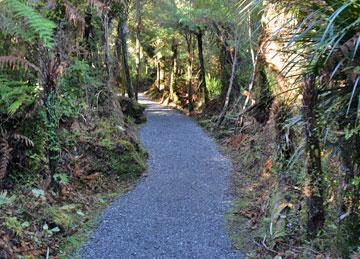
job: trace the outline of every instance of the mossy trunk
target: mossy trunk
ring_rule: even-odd
[[[303,101],[302,110],[304,122],[304,128],[306,140],[306,151],[308,160],[307,163],[307,173],[309,181],[307,202],[308,210],[308,215],[307,230],[309,238],[314,238],[323,226],[325,220],[324,201],[323,175],[321,163],[321,152],[318,134],[318,128],[316,115],[317,93],[316,84],[314,75],[310,75],[305,78],[303,90]]]
[[[270,116],[272,103],[273,101],[272,92],[269,81],[267,77],[266,70],[265,71],[266,62],[263,57],[259,57],[258,63],[256,65],[256,69],[254,81],[254,91],[253,95],[256,103],[256,107],[254,111],[254,117],[259,123],[264,124],[269,120]]]
[[[107,99],[105,103],[108,115],[112,117],[116,120],[119,125],[123,125],[123,116],[120,105],[116,97],[116,92],[114,86],[115,81],[113,75],[113,59],[110,47],[110,33],[112,26],[112,22],[107,11],[102,14],[103,38],[104,60],[105,67],[107,72],[106,93]]]
[[[133,98],[135,97],[134,92],[130,71],[128,56],[127,34],[127,17],[122,17],[126,15],[124,15],[119,18],[119,20],[117,29],[118,33],[118,38],[121,48],[121,56],[124,73],[125,77],[125,81],[127,92],[129,98]]]
[[[57,132],[58,124],[58,119],[55,113],[54,108],[56,100],[56,82],[58,74],[54,71],[57,71],[60,64],[60,60],[59,55],[51,55],[44,47],[40,55],[40,81],[43,88],[44,89],[42,99],[43,99],[44,109],[45,116],[41,116],[46,126],[47,140],[46,146],[47,152],[47,164],[41,176],[42,178],[40,181],[40,185],[45,191],[50,185],[52,180],[52,176],[56,173],[58,166],[59,157],[60,151]]]

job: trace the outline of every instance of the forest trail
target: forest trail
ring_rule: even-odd
[[[140,137],[150,156],[148,163],[147,177],[142,180],[135,189],[117,200],[106,210],[101,218],[97,228],[80,252],[80,258],[237,258],[241,256],[233,250],[227,236],[225,220],[225,214],[231,204],[230,198],[227,194],[230,170],[230,162],[219,153],[215,144],[195,122],[174,110],[157,104],[140,95],[140,102],[147,106],[147,113],[148,122],[140,129]]]

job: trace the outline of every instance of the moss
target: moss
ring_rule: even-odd
[[[90,173],[100,172],[106,175],[115,174],[120,177],[137,176],[141,174],[146,168],[145,159],[146,161],[147,154],[143,147],[135,140],[120,139],[114,141],[108,138],[103,138],[97,145],[91,142],[87,142],[86,147],[83,147],[84,151],[90,155],[89,152],[91,152],[90,167]]]
[[[75,208],[71,206],[61,207],[52,206],[45,209],[44,212],[45,217],[47,217],[53,223],[62,228],[66,230],[68,230],[72,227],[75,222],[75,218],[72,214],[70,209]]]
[[[126,97],[121,96],[120,98],[120,102],[122,109],[123,113],[129,117],[134,119],[134,122],[138,124],[142,123],[146,121],[146,118],[144,114],[145,106],[133,100]]]
[[[110,159],[109,160],[109,164],[112,170],[119,175],[124,174],[140,175],[146,168],[144,160],[144,156],[141,151],[136,149],[134,145],[128,141],[123,140],[119,140],[116,144],[112,149],[108,150]]]
[[[93,209],[87,213],[81,225],[81,229],[74,234],[69,237],[62,239],[59,245],[58,256],[60,258],[77,258],[76,253],[81,247],[88,238],[96,226],[98,222],[98,218],[103,208],[107,206],[113,199],[126,192],[129,187],[122,184],[117,186],[115,192],[106,193],[102,193],[96,196],[95,201],[92,205]]]
[[[226,219],[228,223],[228,234],[231,241],[234,246],[239,250],[245,251],[249,250],[249,244],[252,240],[250,242],[250,233],[247,235],[244,234],[244,232],[249,232],[246,227],[248,223],[248,218],[241,216],[241,212],[246,210],[249,206],[251,200],[244,197],[243,199],[239,199],[233,202],[233,206],[231,210],[226,214]]]
[[[4,223],[5,227],[17,236],[21,237],[23,234],[23,228],[21,224],[16,217],[6,217],[4,221]]]

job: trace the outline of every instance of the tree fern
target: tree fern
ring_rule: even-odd
[[[5,13],[9,11],[14,14],[14,18],[20,19],[24,21],[29,32],[38,36],[46,48],[51,48],[53,45],[53,31],[55,27],[56,27],[54,23],[47,19],[43,17],[35,10],[32,7],[17,0],[2,0],[0,3],[0,12]],[[10,25],[17,24],[15,22]]]

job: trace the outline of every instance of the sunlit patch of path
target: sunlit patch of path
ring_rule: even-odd
[[[157,104],[148,100],[142,94],[139,101],[146,105],[148,121],[140,130],[140,137],[150,156],[148,163],[147,177],[142,180],[135,189],[113,203],[104,213],[96,230],[80,252],[80,258],[238,258],[242,257],[232,249],[226,233],[225,214],[231,203],[227,191],[229,183],[230,163],[218,152],[215,144],[192,120],[169,108]]]

